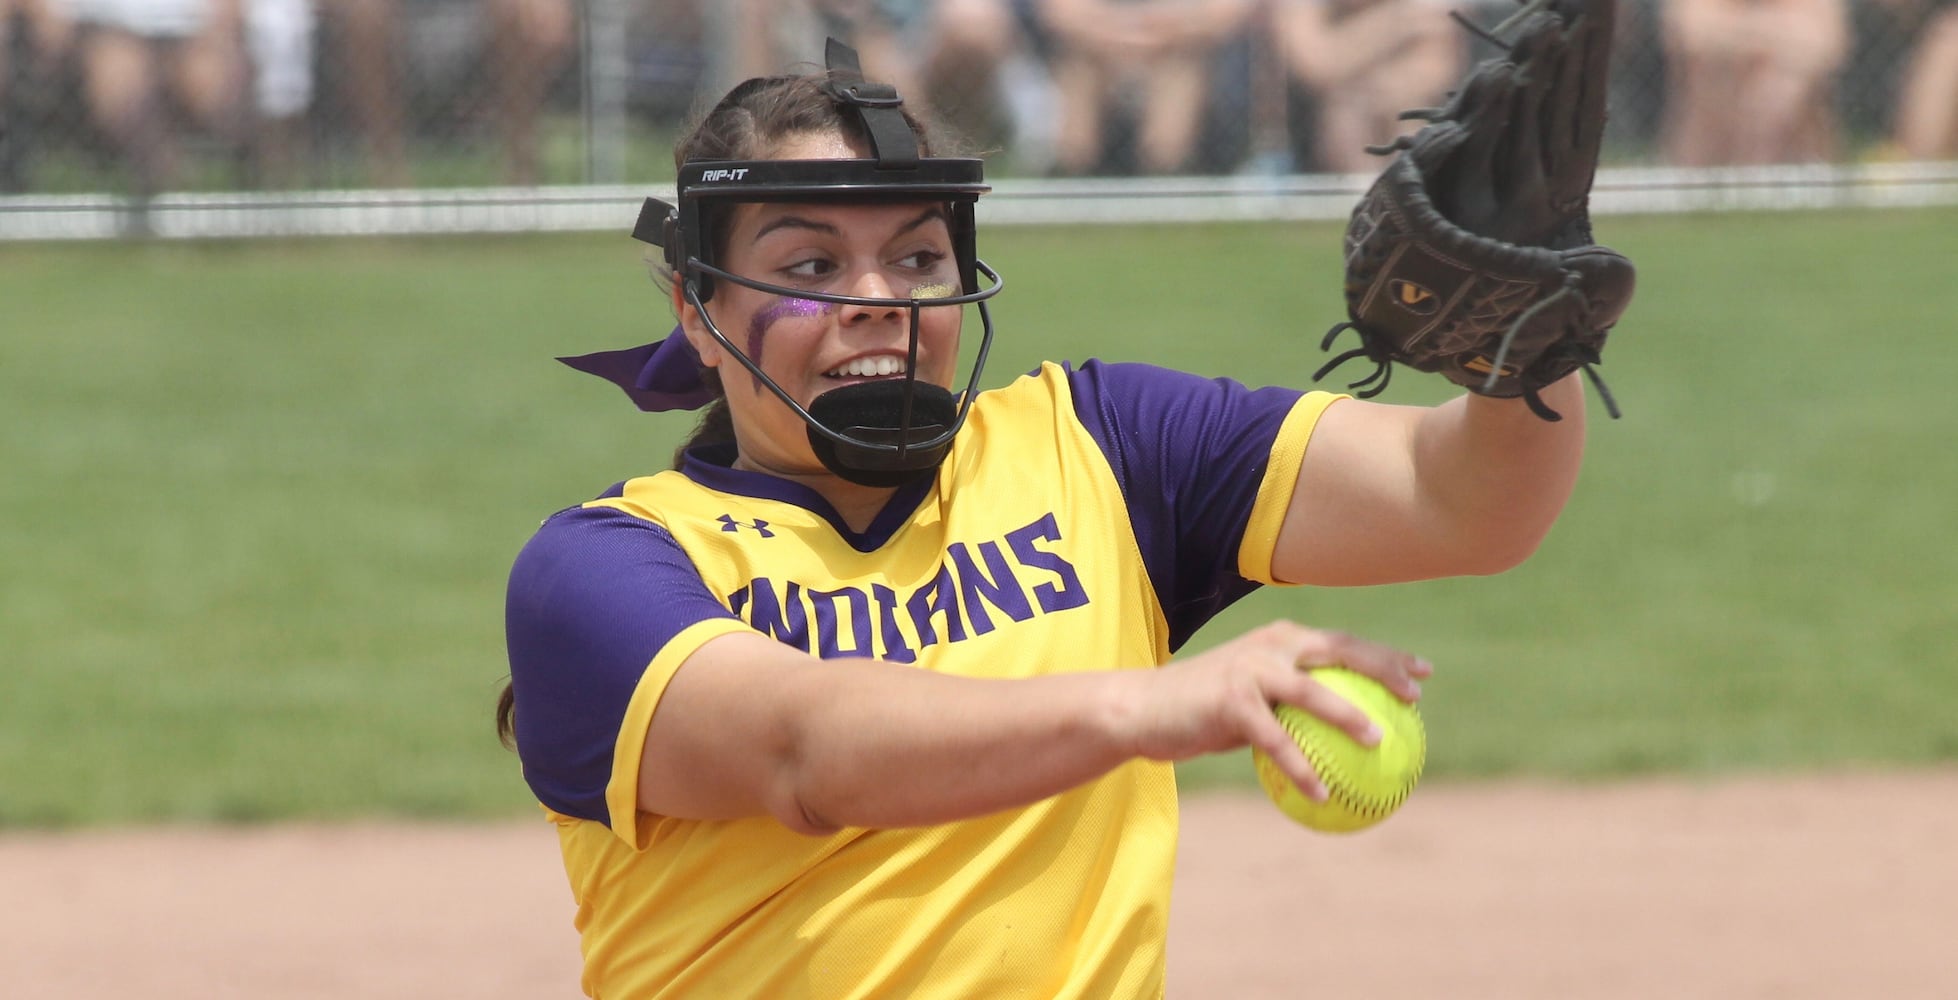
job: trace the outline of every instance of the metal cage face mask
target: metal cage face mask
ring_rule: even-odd
[[[813,452],[833,474],[866,486],[898,486],[930,474],[943,460],[976,395],[994,332],[986,301],[1003,288],[999,275],[976,257],[974,203],[985,191],[982,160],[922,156],[894,88],[862,82],[855,53],[832,38],[829,43],[830,97],[859,115],[876,155],[860,159],[718,161],[686,163],[677,180],[677,205],[647,198],[633,237],[661,247],[686,300],[699,311],[712,338],[806,423]],[[955,296],[874,298],[826,293],[761,281],[724,270],[712,259],[711,224],[739,203],[766,202],[860,204],[936,201],[945,204],[961,286]],[[704,308],[721,280],[776,296],[840,305],[905,310],[909,316],[905,367],[902,378],[859,383],[824,392],[804,408],[719,329]],[[977,304],[984,330],[970,377],[960,396],[917,378],[921,309],[962,307]]]

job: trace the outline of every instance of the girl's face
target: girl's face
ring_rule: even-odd
[[[721,266],[730,272],[778,286],[832,294],[891,299],[950,297],[959,293],[960,284],[945,205],[934,202],[884,204],[748,203],[735,207]],[[843,305],[768,293],[720,280],[706,306],[717,328],[791,397],[805,407],[827,390],[863,381],[904,378],[911,316],[908,307]],[[740,455],[737,466],[791,475],[826,472],[809,447],[807,425],[710,336],[696,311],[682,301],[680,311],[687,334],[706,365],[717,369],[732,413]],[[962,310],[955,306],[919,310],[918,380],[949,389],[955,373]],[[813,136],[791,141],[775,154],[784,159],[838,158],[859,155],[835,137]]]

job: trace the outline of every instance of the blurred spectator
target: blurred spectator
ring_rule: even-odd
[[[548,93],[572,51],[577,23],[571,0],[484,0],[489,21],[486,43],[488,85],[492,93],[491,112],[502,140],[504,182],[532,186],[542,179],[538,125]]]
[[[1833,110],[1835,81],[1848,54],[1849,30],[1844,0],[1667,0],[1662,16],[1662,38],[1668,65],[1667,107],[1664,145],[1670,162],[1685,166],[1785,163],[1830,159],[1836,153],[1837,137]]]
[[[719,95],[747,78],[779,72],[791,61],[790,50],[802,53],[801,58],[809,58],[805,48],[793,48],[813,30],[805,3],[786,0],[696,0],[701,19],[707,65],[697,89],[699,93]]]
[[[33,106],[37,88],[51,73],[51,65],[57,53],[66,46],[66,23],[51,15],[46,0],[0,0],[0,192],[19,191],[26,185],[27,161],[32,141],[28,133],[42,121],[41,109]]]
[[[1051,60],[1058,110],[1054,152],[1056,172],[1079,175],[1106,168],[1111,114],[1132,111],[1139,118],[1134,142],[1137,165],[1145,173],[1166,174],[1187,170],[1193,163],[1218,52],[1249,29],[1258,0],[1035,0],[1038,23],[1052,43]]]
[[[1022,44],[1010,0],[810,0],[822,34],[837,37],[857,48],[868,77],[890,83],[908,100],[919,103],[936,122],[968,140],[977,137],[994,138],[1011,129],[1003,97],[1000,69]]]
[[[252,129],[259,185],[288,186],[295,182],[306,153],[305,115],[312,108],[314,93],[314,43],[316,16],[313,0],[245,0],[245,45],[251,68]]]
[[[856,48],[868,78],[890,84],[909,101],[921,101],[923,93],[918,76],[935,26],[929,0],[807,0],[817,22],[809,38],[814,41],[833,36]],[[806,55],[821,60],[821,49],[810,48]],[[963,0],[949,0],[956,6]]]
[[[91,117],[129,167],[136,190],[147,195],[175,183],[178,176],[183,135],[200,130],[234,152],[242,148],[248,116],[249,69],[243,39],[243,0],[65,0],[61,12],[73,23],[84,92]]]
[[[17,41],[23,53],[27,50],[25,15],[16,16],[13,0],[0,0],[0,192],[16,191],[23,183],[18,130],[19,115],[10,101],[18,89],[11,79],[20,69],[25,57],[14,50]],[[18,18],[23,26],[16,30],[15,23]]]
[[[386,187],[402,187],[410,180],[405,143],[407,104],[401,69],[403,22],[398,0],[320,0],[329,79],[344,102],[364,152],[369,183]]]
[[[324,88],[330,91],[363,149],[369,183],[398,188],[410,183],[409,137],[422,110],[421,122],[483,116],[499,145],[498,172],[501,182],[528,186],[543,181],[539,127],[550,92],[575,50],[579,23],[573,0],[322,0]]]
[[[1448,8],[1435,0],[1280,0],[1274,11],[1276,39],[1289,71],[1313,91],[1317,104],[1317,139],[1314,157],[1320,170],[1347,173],[1377,173],[1385,161],[1365,151],[1367,145],[1386,144],[1398,135],[1417,129],[1422,123],[1398,121],[1401,111],[1438,104],[1463,73],[1465,56],[1464,32],[1448,18]]]
[[[1906,33],[1918,39],[1905,68],[1893,123],[1892,142],[1895,153],[1914,160],[1958,159],[1958,0],[1888,0],[1896,16],[1912,28]]]

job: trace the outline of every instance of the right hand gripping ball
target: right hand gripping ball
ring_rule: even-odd
[[[1259,782],[1266,795],[1288,816],[1314,831],[1342,833],[1363,830],[1393,815],[1417,785],[1425,762],[1426,736],[1418,708],[1401,700],[1372,678],[1343,668],[1321,668],[1314,671],[1312,677],[1358,707],[1376,722],[1384,735],[1376,747],[1364,747],[1325,721],[1291,705],[1277,705],[1273,711],[1310,761],[1330,793],[1326,802],[1313,802],[1303,794],[1264,752],[1254,749],[1253,757]]]

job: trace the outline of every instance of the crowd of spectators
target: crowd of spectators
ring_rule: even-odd
[[[1440,103],[1466,67],[1492,50],[1450,20],[1452,10],[1488,23],[1512,7],[1508,0],[0,0],[0,191],[29,190],[55,150],[114,169],[139,191],[182,184],[189,160],[229,171],[231,186],[294,186],[316,183],[328,158],[355,163],[350,183],[394,187],[437,180],[427,150],[465,138],[479,149],[496,182],[520,185],[579,180],[547,170],[545,122],[578,118],[589,92],[579,70],[594,43],[584,15],[610,1],[623,26],[635,115],[678,120],[694,93],[718,93],[735,79],[820,60],[820,39],[832,34],[854,43],[868,66],[949,123],[970,151],[998,153],[1005,173],[1058,176],[1282,171],[1373,172],[1380,162],[1364,150],[1413,127],[1399,112]],[[1951,0],[1621,0],[1617,149],[1623,159],[1693,166],[1831,161],[1852,157],[1958,159],[1958,4]]]
[[[574,0],[0,0],[0,191],[24,187],[22,160],[66,143],[80,157],[119,163],[136,191],[158,191],[184,179],[184,146],[195,143],[248,187],[304,184],[328,142],[357,150],[364,183],[393,187],[415,181],[410,140],[428,120],[492,133],[499,153],[497,179],[519,185],[541,181],[539,124],[553,90],[577,54],[578,14]],[[431,114],[431,94],[448,103]]]

